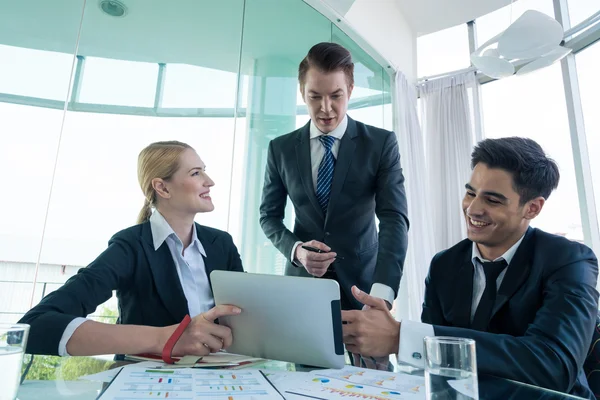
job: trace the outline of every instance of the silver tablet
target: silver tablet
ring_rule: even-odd
[[[240,315],[220,318],[218,323],[231,327],[233,336],[233,344],[228,350],[229,352],[263,358],[329,368],[341,368],[345,365],[340,302],[340,291],[338,283],[334,280],[260,274],[216,270],[211,273],[211,282],[216,305],[229,304],[238,306],[243,310]]]

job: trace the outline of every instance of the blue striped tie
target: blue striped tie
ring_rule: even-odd
[[[326,214],[329,200],[335,164],[336,161],[331,150],[336,138],[334,137],[326,135],[322,135],[318,137],[325,149],[325,153],[318,169],[316,196],[318,201],[324,213]]]

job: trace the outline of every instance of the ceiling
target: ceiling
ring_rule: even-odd
[[[84,15],[78,53],[82,55],[151,62],[184,63],[234,72],[238,69],[241,32],[244,0],[122,0],[130,10],[124,18],[107,17],[100,9],[98,0],[87,0]],[[242,70],[260,75],[261,60],[266,60],[265,66],[273,66],[291,76],[295,76],[298,62],[313,44],[331,38],[332,27],[329,21],[306,4],[297,0],[246,0],[243,45]],[[0,44],[73,54],[82,13],[83,0],[0,0]],[[394,7],[399,7],[414,30],[422,34],[462,23],[507,4],[511,0],[322,0],[343,16],[356,1],[387,1]]]
[[[344,16],[355,2],[360,1],[377,1],[390,3],[390,6],[396,6],[404,16],[415,33],[419,36],[438,31],[467,22],[498,9],[509,4],[512,0],[321,0],[341,15]]]
[[[418,36],[434,32],[467,22],[505,6],[510,4],[511,0],[394,0],[397,5],[417,35]],[[373,0],[376,1],[392,1],[390,0]]]
[[[242,70],[251,71],[260,70],[263,65],[296,76],[298,63],[313,44],[331,39],[331,22],[299,0],[249,0],[244,8],[244,0],[121,0],[128,8],[128,13],[122,18],[111,17],[101,11],[98,0],[87,0],[81,30],[78,54],[90,57],[99,57],[157,63],[183,63],[234,72],[238,70],[242,21],[245,9]],[[75,48],[83,8],[84,0],[0,0],[0,44],[72,54]]]

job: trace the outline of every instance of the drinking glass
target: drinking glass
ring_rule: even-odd
[[[476,345],[473,339],[450,337],[424,337],[426,400],[479,400],[478,389],[476,353]]]
[[[15,400],[19,389],[23,358],[30,326],[26,324],[14,324],[0,323],[0,400]]]

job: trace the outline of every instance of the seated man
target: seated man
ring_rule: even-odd
[[[450,336],[476,339],[478,371],[483,374],[489,374],[593,399],[582,367],[591,343],[598,306],[598,262],[592,251],[585,245],[529,227],[530,221],[540,213],[546,200],[559,181],[558,167],[532,139],[514,138],[488,139],[477,144],[472,154],[472,175],[462,202],[469,238],[436,255],[431,262],[423,304],[422,323],[408,321],[396,322],[382,301],[353,288],[355,298],[371,307],[364,311],[344,311],[344,340],[349,351],[374,356],[397,353],[400,361],[423,367],[422,353],[424,336]]]

